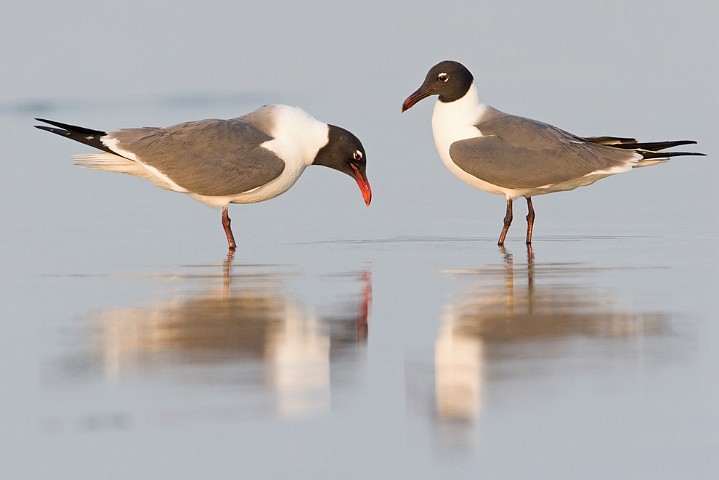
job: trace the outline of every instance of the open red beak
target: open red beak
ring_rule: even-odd
[[[402,112],[404,112],[421,100],[431,95],[432,92],[430,90],[422,91],[422,87],[409,96],[404,102],[402,106]]]
[[[350,164],[354,172],[354,177],[361,191],[364,200],[367,206],[369,206],[371,201],[372,195],[371,188],[366,175],[361,172],[354,164]]]

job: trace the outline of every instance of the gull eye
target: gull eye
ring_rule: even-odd
[[[437,80],[444,83],[448,81],[449,75],[446,73],[441,73],[437,76]]]
[[[363,156],[362,152],[358,150],[355,150],[353,153],[353,157],[355,161],[359,161],[362,160]]]

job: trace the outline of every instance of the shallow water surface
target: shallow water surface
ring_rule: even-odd
[[[155,266],[126,272],[58,273],[42,276],[44,301],[34,309],[35,349],[11,347],[19,359],[35,357],[12,368],[26,378],[14,393],[32,401],[14,421],[24,426],[18,438],[28,446],[22,455],[50,457],[28,468],[38,478],[49,474],[58,466],[77,475],[98,475],[119,451],[137,461],[141,458],[163,471],[184,475],[181,458],[191,454],[203,472],[221,476],[225,469],[247,469],[274,478],[296,470],[301,478],[342,475],[356,456],[374,460],[352,468],[357,475],[377,473],[379,458],[388,471],[428,478],[448,471],[460,476],[482,468],[506,476],[532,475],[533,466],[559,456],[566,460],[546,469],[576,475],[618,462],[642,476],[670,468],[702,476],[710,465],[690,461],[710,453],[716,434],[709,420],[717,392],[709,377],[715,354],[708,348],[717,332],[699,292],[679,292],[676,287],[688,279],[710,281],[716,270],[690,271],[673,262],[650,263],[614,256],[614,264],[578,260],[622,244],[632,248],[648,241],[642,238],[567,238],[538,242],[530,252],[518,243],[508,250],[493,248],[489,239],[406,238],[334,242],[318,263],[317,243],[283,244],[284,255],[306,259],[302,263],[250,264],[236,258],[215,263]],[[119,462],[114,479],[132,474],[130,466]],[[100,456],[94,463],[77,462],[84,455]]]
[[[3,152],[0,180],[0,378],[0,479],[338,479],[719,479],[719,295],[719,211],[712,197],[719,173],[716,119],[718,74],[717,1],[696,1],[679,10],[675,2],[625,2],[613,9],[604,2],[526,2],[388,3],[299,2],[279,8],[268,2],[144,2],[141,7],[78,1],[68,2],[9,2],[0,9],[3,67],[0,72],[0,134]],[[239,251],[228,260],[219,212],[137,178],[76,168],[70,156],[91,150],[31,127],[35,116],[101,129],[170,125],[193,119],[237,117],[266,103],[290,103],[355,133],[365,145],[374,198],[368,209],[352,179],[326,168],[310,167],[288,193],[265,203],[229,207]],[[496,247],[505,207],[504,199],[474,190],[450,175],[437,156],[431,134],[431,99],[400,114],[401,101],[419,86],[429,66],[448,57],[461,61],[474,72],[483,100],[501,110],[546,121],[580,135],[634,136],[646,141],[692,138],[707,157],[682,158],[602,180],[584,189],[533,198],[537,216],[532,250],[524,246],[524,204],[517,201],[506,249]]]

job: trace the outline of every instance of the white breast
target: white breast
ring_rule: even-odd
[[[449,148],[451,144],[458,140],[482,136],[480,131],[475,126],[481,118],[486,108],[479,100],[477,88],[473,83],[465,95],[456,101],[446,103],[438,100],[435,105],[432,118],[432,125],[435,144],[443,161],[449,161]]]
[[[456,141],[483,136],[476,126],[488,108],[480,102],[477,86],[473,83],[465,95],[456,101],[446,103],[438,100],[435,105],[432,118],[432,128],[436,147],[440,157],[447,168],[460,179],[476,188],[492,193],[512,197],[516,197],[516,192],[490,184],[466,172],[457,166],[452,160],[449,153],[450,146]]]

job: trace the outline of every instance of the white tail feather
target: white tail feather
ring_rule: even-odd
[[[139,177],[145,178],[151,181],[159,187],[174,191],[178,191],[178,187],[170,183],[165,179],[152,174],[143,164],[114,154],[97,152],[88,154],[74,155],[73,160],[74,164],[86,168],[96,169],[128,174]]]
[[[637,167],[644,167],[651,166],[663,163],[669,160],[669,156],[664,158],[655,158],[643,160],[640,160],[636,166]]]
[[[126,173],[135,174],[131,172],[138,171],[138,166],[135,162],[113,154],[107,153],[97,153],[74,155],[73,158],[74,164],[82,167]]]

